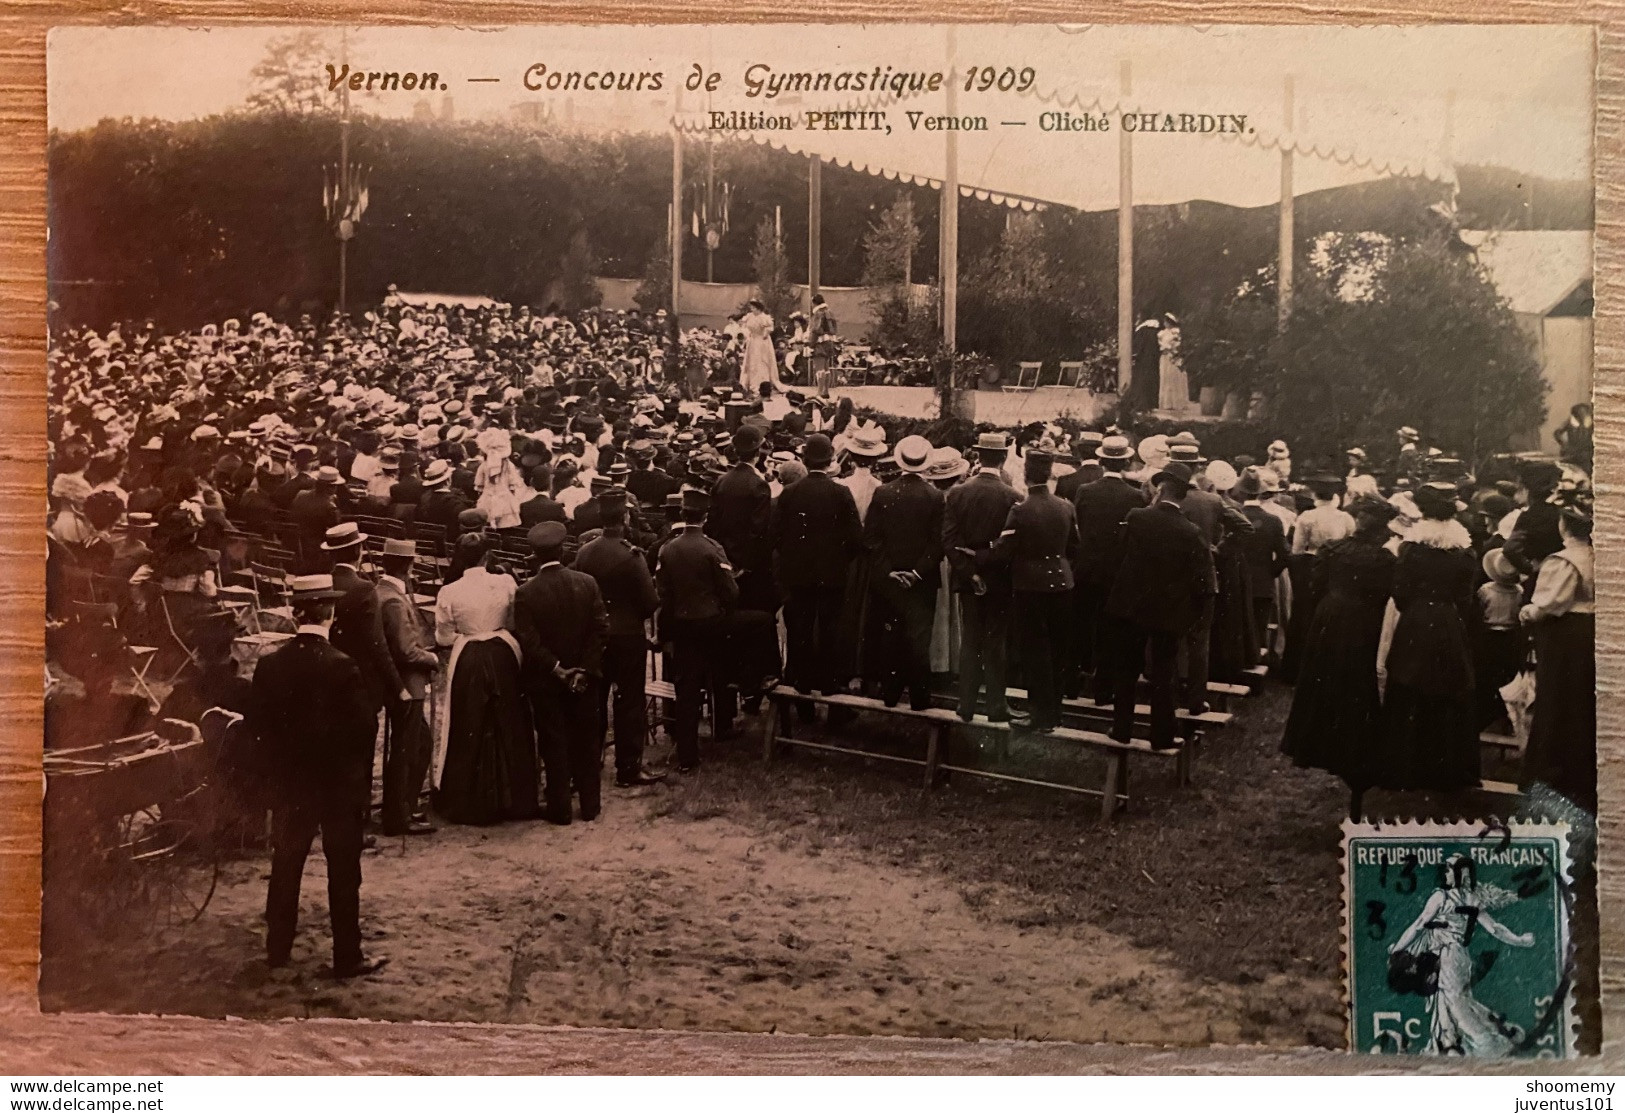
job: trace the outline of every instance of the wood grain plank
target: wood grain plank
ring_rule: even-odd
[[[498,24],[562,22],[771,22],[792,14],[811,21],[973,21],[1337,23],[1524,22],[1590,23],[1598,28],[1596,344],[1599,588],[1599,727],[1605,1055],[1573,1069],[1592,1072],[1625,1070],[1625,704],[1625,521],[1620,494],[1625,475],[1625,88],[1625,0],[1509,0],[1494,5],[1463,0],[1384,0],[1343,5],[1327,0],[1233,4],[1151,2],[1024,3],[824,0],[793,12],[762,0],[605,3],[339,0],[324,4],[238,0],[222,2],[11,0],[0,8],[0,564],[0,898],[0,1071],[303,1072],[438,1070],[470,1072],[1207,1072],[1352,1072],[1370,1063],[1362,1058],[1315,1051],[1195,1050],[1156,1052],[1105,1046],[558,1030],[342,1022],[217,1023],[171,1018],[41,1017],[36,1002],[44,542],[44,262],[45,34],[58,24],[209,23]],[[1417,1072],[1451,1069],[1418,1062]]]

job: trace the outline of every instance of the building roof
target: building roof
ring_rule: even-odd
[[[1494,232],[1463,231],[1462,239],[1474,248],[1496,286],[1516,313],[1545,316],[1593,277],[1593,234],[1589,231],[1513,231]]]

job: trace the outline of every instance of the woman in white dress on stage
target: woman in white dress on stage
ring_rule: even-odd
[[[777,359],[772,339],[774,320],[759,300],[752,299],[748,304],[748,311],[740,323],[745,335],[745,345],[741,368],[741,385],[747,397],[753,398],[758,394],[762,383],[771,383],[776,391],[780,386]]]

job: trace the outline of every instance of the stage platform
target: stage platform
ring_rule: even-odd
[[[1009,427],[1066,417],[1085,423],[1096,423],[1116,406],[1117,394],[1097,394],[1084,388],[1060,387],[1040,387],[1026,391],[978,390],[958,392],[955,397],[956,408],[960,415],[973,422]],[[898,417],[933,419],[939,417],[940,401],[937,391],[930,387],[874,386],[831,387],[832,398],[851,397],[855,406]]]

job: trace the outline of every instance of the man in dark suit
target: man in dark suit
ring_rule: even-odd
[[[314,837],[320,831],[327,868],[334,976],[340,979],[375,973],[388,961],[380,956],[369,960],[362,951],[359,912],[364,822],[370,794],[372,752],[376,721],[358,666],[327,641],[336,597],[329,576],[301,576],[292,580],[292,602],[298,628],[293,638],[258,662],[253,681],[250,719],[266,758],[272,791],[273,857],[266,906],[268,964],[275,968],[289,963],[297,922],[302,874]]]
[[[417,807],[432,755],[433,743],[426,715],[430,678],[440,665],[431,647],[433,643],[412,596],[409,582],[416,555],[415,541],[386,538],[380,560],[381,570],[376,588],[386,643],[402,684],[388,705],[388,739],[383,776],[381,828],[386,835],[427,834],[435,829]]]
[[[356,663],[360,669],[375,721],[379,711],[409,696],[385,635],[379,598],[375,585],[358,574],[362,544],[367,538],[354,523],[342,523],[328,531],[323,547],[331,555],[334,590],[340,593],[334,604],[334,620],[330,633],[331,644]]]
[[[1096,454],[1105,475],[1078,489],[1074,501],[1080,537],[1079,557],[1075,569],[1075,632],[1080,644],[1080,663],[1093,674],[1092,697],[1101,703],[1112,701],[1114,652],[1107,639],[1100,617],[1121,561],[1123,528],[1129,511],[1145,506],[1144,492],[1123,475],[1134,454],[1126,437],[1118,435],[1104,438]]]
[[[516,591],[513,608],[514,632],[523,652],[522,673],[537,730],[538,748],[546,771],[545,810],[548,821],[564,826],[572,822],[572,796],[579,798],[581,819],[591,821],[599,815],[601,799],[597,698],[610,622],[596,581],[588,574],[564,568],[562,562],[567,530],[562,523],[546,522],[531,528],[528,538],[539,566],[536,574]]]
[[[1254,468],[1248,468],[1236,483],[1235,496],[1243,500],[1242,511],[1255,528],[1243,538],[1247,558],[1249,602],[1260,649],[1267,647],[1269,622],[1274,609],[1276,579],[1287,568],[1290,552],[1281,520],[1262,506],[1263,486]]]
[[[863,539],[870,559],[870,598],[879,613],[881,639],[875,650],[883,671],[882,698],[888,707],[895,706],[906,687],[912,709],[922,710],[930,707],[930,646],[943,550],[944,494],[921,476],[929,462],[932,446],[926,438],[917,435],[902,438],[893,455],[902,475],[875,491],[863,526]]]
[[[1053,456],[1035,449],[1026,454],[1024,468],[1027,496],[1011,508],[996,549],[1010,560],[1013,595],[1012,618],[1028,692],[1028,714],[1015,725],[1041,733],[1061,724],[1061,695],[1058,656],[1066,642],[1071,615],[1072,565],[1079,544],[1074,506],[1054,496],[1049,489]]]
[[[444,460],[435,460],[425,469],[422,479],[423,493],[417,507],[415,521],[420,524],[434,524],[450,530],[456,527],[459,514],[472,503],[450,487],[453,476],[453,468]]]
[[[538,465],[527,472],[527,481],[536,494],[519,506],[520,524],[528,529],[545,521],[565,522],[568,516],[564,507],[551,493],[552,469],[546,465]]]
[[[679,772],[690,772],[699,765],[698,726],[706,688],[712,692],[715,728],[719,736],[731,729],[732,707],[725,688],[728,677],[728,619],[738,606],[739,592],[733,569],[721,544],[703,531],[711,500],[704,490],[683,488],[680,528],[659,550],[656,576],[660,605],[659,631],[662,643],[669,646],[676,697],[674,734]]]
[[[783,613],[787,638],[787,680],[803,692],[835,693],[844,690],[848,665],[839,641],[839,622],[850,563],[862,549],[862,528],[853,495],[827,474],[834,457],[832,442],[823,433],[809,436],[802,450],[808,476],[785,489],[779,496],[770,531],[779,583],[785,594]]]
[[[659,601],[645,555],[626,539],[627,492],[614,487],[598,497],[602,534],[582,547],[574,562],[575,570],[590,575],[597,583],[607,612],[608,628],[603,664],[603,690],[599,698],[600,724],[599,739],[602,746],[609,717],[604,710],[612,685],[617,786],[630,787],[653,784],[663,779],[644,770],[643,753],[646,731],[645,679],[648,642],[644,622],[655,614]]]
[[[1193,482],[1179,504],[1186,517],[1196,525],[1209,546],[1210,553],[1216,553],[1221,542],[1231,534],[1247,535],[1253,531],[1253,525],[1238,508],[1214,492],[1199,489],[1194,484],[1194,464],[1192,464]],[[1194,713],[1207,711],[1207,685],[1209,677],[1213,618],[1218,586],[1216,574],[1203,612],[1184,637],[1185,677],[1185,699],[1187,708]],[[1195,459],[1199,453],[1199,447],[1187,434],[1186,451]],[[1175,462],[1184,463],[1179,458],[1179,445],[1172,445]]]
[[[628,492],[641,506],[657,508],[663,506],[667,496],[679,492],[681,483],[655,463],[656,452],[653,446],[646,441],[635,441],[631,444],[629,453],[633,469],[626,482]]]
[[[1175,747],[1175,672],[1180,639],[1210,610],[1215,581],[1212,552],[1201,530],[1179,510],[1191,482],[1191,469],[1182,463],[1171,462],[1153,477],[1158,492],[1152,506],[1130,511],[1124,524],[1122,556],[1105,609],[1106,620],[1114,627],[1111,639],[1116,654],[1113,737],[1123,742],[1131,739],[1137,687],[1149,642],[1150,670],[1151,743],[1157,749]]]
[[[328,571],[331,561],[323,547],[325,535],[328,529],[339,524],[340,514],[335,500],[337,492],[343,481],[337,469],[329,465],[317,469],[315,485],[302,490],[293,498],[289,513],[297,529],[300,543],[300,562],[306,572]]]
[[[994,545],[1020,495],[1003,479],[1002,472],[1008,451],[1008,439],[1002,432],[981,433],[976,445],[979,468],[972,477],[946,492],[943,520],[943,545],[950,563],[951,587],[960,598],[962,617],[959,657],[958,713],[967,723],[974,717],[979,692],[985,679],[987,717],[998,723],[1010,719],[1006,699],[1006,642],[1010,620],[1011,589],[1008,565],[995,553]]]
[[[711,491],[711,505],[704,531],[721,544],[731,565],[737,570],[741,607],[774,612],[778,607],[771,569],[771,553],[768,536],[773,508],[772,491],[767,481],[755,468],[762,441],[760,430],[755,425],[741,425],[729,448],[735,464],[718,478]]]

